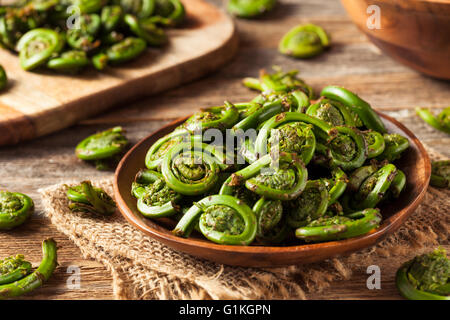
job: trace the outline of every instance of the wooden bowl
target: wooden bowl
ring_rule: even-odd
[[[175,237],[171,232],[174,225],[167,224],[167,220],[154,221],[144,218],[138,211],[136,205],[136,199],[131,196],[131,185],[137,172],[145,166],[144,161],[147,151],[156,140],[173,131],[175,127],[182,123],[186,118],[178,120],[160,129],[142,140],[127,153],[118,166],[115,174],[114,187],[115,198],[119,209],[128,222],[153,238],[162,242],[173,249],[216,262],[229,265],[252,267],[269,267],[308,263],[318,261],[359,250],[373,245],[398,229],[401,225],[418,206],[424,197],[429,182],[431,171],[430,160],[423,146],[411,131],[395,120],[380,113],[388,130],[392,133],[399,133],[409,138],[411,146],[397,164],[405,173],[407,177],[406,188],[398,199],[381,208],[383,219],[381,226],[376,230],[366,235],[351,239],[321,243],[284,246],[239,246],[221,245],[210,242],[200,235],[187,238]]]
[[[400,0],[396,1],[388,0],[340,0],[353,21],[363,33],[367,35],[369,39],[385,53],[401,63],[427,75],[442,79],[450,79],[450,0]],[[367,13],[370,5],[377,5],[380,9],[380,29],[369,29],[367,25],[368,19],[374,12]]]

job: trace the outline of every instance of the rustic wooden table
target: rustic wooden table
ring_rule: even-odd
[[[379,52],[357,29],[350,21],[339,1],[295,0],[284,0],[275,11],[263,19],[255,21],[237,21],[240,38],[240,50],[232,62],[214,74],[201,80],[163,94],[123,106],[60,132],[46,137],[12,147],[0,148],[0,188],[21,191],[30,195],[36,202],[37,212],[28,223],[13,231],[0,233],[0,257],[22,252],[32,263],[38,263],[41,257],[40,244],[45,237],[54,237],[60,248],[58,253],[60,266],[51,279],[44,287],[25,297],[29,299],[112,299],[111,276],[102,265],[94,261],[84,259],[75,245],[44,218],[42,207],[37,189],[72,179],[78,180],[97,177],[109,177],[112,173],[98,171],[76,159],[73,152],[78,141],[91,133],[116,125],[123,125],[133,143],[172,120],[189,114],[201,107],[219,105],[226,99],[233,101],[247,101],[254,95],[239,83],[244,76],[255,76],[261,68],[278,65],[286,69],[296,68],[301,70],[301,76],[317,90],[327,84],[338,84],[356,92],[379,109],[393,115],[414,131],[418,138],[450,157],[450,139],[445,135],[432,130],[410,114],[414,107],[423,106],[439,109],[450,105],[450,83],[427,78],[396,63]],[[314,59],[306,61],[295,61],[277,53],[278,41],[287,30],[301,22],[310,22],[320,24],[331,34],[333,46],[330,51]],[[393,281],[394,270],[383,270],[382,290],[367,290],[366,285],[367,275],[363,272],[354,274],[350,280],[335,282],[322,293],[307,296],[314,299],[400,299]],[[66,284],[69,275],[66,268],[72,265],[81,267],[81,289],[69,290]],[[222,0],[209,0],[221,6]]]

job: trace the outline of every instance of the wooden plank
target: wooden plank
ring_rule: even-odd
[[[6,132],[8,134],[0,134],[0,145],[17,143],[19,141],[45,135],[73,124],[80,120],[98,113],[114,105],[146,95],[151,95],[193,80],[202,76],[220,66],[231,58],[235,52],[237,43],[234,25],[231,19],[215,7],[202,0],[185,0],[187,20],[185,28],[169,30],[170,44],[161,49],[150,49],[136,60],[117,68],[111,68],[101,73],[92,69],[75,76],[62,75],[46,70],[35,72],[27,72],[21,69],[17,56],[5,50],[0,50],[0,59],[11,81],[9,87],[0,96],[0,105],[5,109],[13,110],[14,114],[0,113],[0,133]]]

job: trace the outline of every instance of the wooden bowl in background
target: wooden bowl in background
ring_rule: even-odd
[[[450,0],[445,0],[340,0],[353,21],[362,32],[366,34],[371,41],[385,53],[401,63],[427,75],[442,79],[450,79]],[[371,4],[380,7],[380,29],[368,29],[367,20],[374,12],[366,12]]]
[[[128,222],[146,234],[176,250],[216,262],[229,265],[252,267],[273,267],[314,262],[359,250],[373,245],[398,229],[401,225],[416,209],[424,197],[429,182],[431,171],[430,160],[423,146],[411,131],[395,120],[380,113],[389,132],[401,134],[409,138],[411,146],[396,164],[405,172],[407,179],[406,188],[398,199],[381,208],[383,219],[381,226],[376,230],[363,236],[345,240],[311,244],[302,244],[286,246],[239,246],[221,245],[210,242],[200,235],[194,235],[187,239],[175,236],[170,232],[174,226],[167,223],[167,219],[161,219],[157,221],[144,218],[137,209],[136,200],[131,194],[131,186],[136,174],[140,169],[145,167],[145,155],[152,144],[158,139],[171,132],[176,127],[186,120],[185,118],[176,121],[164,127],[140,141],[124,157],[118,166],[115,174],[114,187],[115,198],[119,209]]]

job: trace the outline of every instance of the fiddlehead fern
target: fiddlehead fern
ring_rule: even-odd
[[[339,102],[324,98],[322,98],[317,102],[309,106],[305,114],[318,118],[327,123],[331,126],[342,126],[344,125],[352,127],[359,127],[362,125],[358,125],[359,119],[355,114],[351,112],[348,108]]]
[[[147,22],[165,26],[174,27],[180,25],[184,21],[186,14],[184,6],[180,0],[156,0],[155,5],[155,10],[154,15],[145,20]]]
[[[330,129],[328,132],[329,136],[325,142],[318,142],[316,147],[317,153],[325,157],[324,163],[330,167],[340,167],[345,170],[351,170],[362,166],[367,158],[367,150],[363,136],[357,129],[343,126],[339,126]]]
[[[287,222],[283,214],[283,208],[282,201],[278,200],[269,200],[261,197],[255,204],[252,211],[255,213],[257,221],[257,240],[264,244],[277,244],[282,242],[286,237],[289,230]]]
[[[385,143],[385,149],[380,155],[375,158],[378,160],[386,160],[390,162],[399,159],[402,153],[409,148],[409,140],[405,137],[399,134],[392,133],[394,134],[385,134],[383,135]]]
[[[124,11],[123,10],[121,6],[117,5],[114,5],[110,6],[106,6],[102,8],[100,18],[101,18],[101,22],[102,28],[104,32],[109,33],[116,29],[119,25],[122,20]]]
[[[176,203],[181,200],[182,196],[168,187],[163,177],[159,172],[148,170],[141,170],[136,176],[135,181],[132,187],[132,194],[138,199],[137,206],[138,210],[146,217],[151,218],[155,218],[171,216],[177,213],[179,209]]]
[[[155,9],[155,0],[114,0],[113,3],[117,5],[120,5],[124,11],[124,12],[132,14],[136,16],[140,19],[144,19],[150,17],[153,13]]]
[[[84,14],[88,14],[97,12],[98,11],[104,6],[107,1],[108,0],[70,0],[69,2],[80,9],[80,13]],[[55,1],[49,0],[53,2],[57,2],[59,1]]]
[[[348,180],[347,176],[343,170],[338,167],[331,169],[332,179],[321,179],[325,184],[327,188],[328,194],[329,195],[328,206],[333,205],[344,193],[347,187]]]
[[[95,14],[86,14],[80,16],[79,20],[80,28],[72,28],[67,31],[67,43],[74,49],[89,52],[96,49],[100,46],[101,42],[96,38],[99,32],[101,27],[101,19],[99,15]]]
[[[280,153],[278,169],[272,165],[273,160],[270,155],[266,155],[257,161],[243,169],[231,175],[224,183],[220,191],[220,195],[230,195],[234,192],[233,188],[244,184],[247,189],[261,196],[274,200],[291,200],[297,198],[302,192],[306,184],[308,173],[302,161],[294,154]]]
[[[146,155],[145,163],[147,168],[152,170],[157,169],[160,165],[165,154],[174,146],[182,142],[188,133],[186,130],[182,129],[181,130],[177,130],[161,138],[154,143],[150,148]]]
[[[254,18],[259,16],[267,12],[272,10],[275,6],[278,0],[229,0],[227,8],[230,13],[238,17],[243,18]]]
[[[399,291],[406,299],[415,300],[450,300],[450,261],[447,257],[444,249],[438,249],[428,254],[420,255],[402,265],[397,272],[396,277],[396,284]]]
[[[346,89],[340,87],[334,86],[327,86],[322,90],[321,95],[325,97],[342,103],[352,111],[357,114],[366,128],[374,130],[383,133],[387,132],[383,123],[379,117],[376,113],[367,102],[358,97],[357,95]]]
[[[308,164],[314,154],[316,145],[316,138],[314,132],[314,127],[322,131],[322,135],[326,136],[326,131],[330,129],[327,124],[313,117],[304,114],[293,112],[286,112],[273,117],[265,122],[260,131],[255,142],[255,150],[258,155],[263,155],[271,151],[271,147],[278,147],[280,151],[289,152],[294,152],[298,154],[306,165]],[[274,145],[278,142],[278,146]]]
[[[17,297],[34,290],[42,286],[44,282],[50,278],[57,265],[57,251],[56,242],[52,239],[47,239],[43,241],[42,246],[43,255],[42,260],[38,268],[34,272],[14,281],[8,283],[0,284],[0,300]],[[20,259],[15,259],[14,264],[18,264],[18,268],[25,266],[27,272],[29,272],[25,262]],[[11,268],[6,265],[8,261],[4,265],[5,259],[0,265],[0,278],[4,270],[8,271]]]
[[[347,195],[349,199],[348,204],[351,209],[360,210],[367,208],[375,208],[379,202],[383,200],[390,189],[392,184],[399,172],[397,168],[392,164],[387,164],[378,169],[376,165],[373,164],[369,166],[362,167],[354,171],[350,177],[348,188],[348,191],[353,193]],[[394,195],[398,195],[401,192],[405,185],[403,177],[405,175],[401,171],[399,179],[396,180],[395,187],[392,191]]]
[[[110,63],[115,64],[120,64],[134,59],[141,55],[141,54],[146,48],[146,43],[143,39],[139,38],[132,37],[128,37],[123,40],[113,45],[105,51],[107,55]]]
[[[295,234],[297,238],[307,241],[321,242],[322,241],[329,241],[345,239],[355,237],[366,234],[372,230],[378,227],[382,217],[381,216],[378,209],[365,209],[365,210],[346,216],[323,217],[311,222],[306,226],[296,229]]]
[[[261,70],[259,79],[255,78],[244,78],[243,83],[246,87],[263,92],[264,95],[270,95],[274,93],[281,94],[285,94],[297,91],[303,92],[308,98],[312,99],[314,95],[312,88],[308,85],[301,79],[297,76],[299,71],[295,70],[288,72],[284,72],[277,68],[275,68],[275,72],[271,74],[266,72],[265,70]]]
[[[96,161],[97,169],[101,170],[110,168],[110,162],[115,162],[120,155],[124,152],[129,143],[128,139],[124,135],[124,130],[120,127],[116,127],[97,133],[86,138],[79,143],[75,149],[75,153],[78,158],[87,161]]]
[[[433,161],[432,164],[432,171],[430,183],[432,186],[442,188],[450,188],[450,160],[442,160],[440,161]]]
[[[200,112],[196,113],[185,122],[183,126],[187,130],[192,133],[202,132],[202,130],[211,129],[215,129],[224,130],[230,128],[239,121],[239,110],[232,104],[228,102],[225,102],[225,106],[218,108],[211,108],[203,110]]]
[[[179,236],[188,236],[195,226],[198,220],[200,230],[205,237],[212,241],[220,244],[237,245],[248,245],[255,239],[257,231],[257,224],[256,217],[252,210],[247,206],[234,197],[226,195],[214,195],[205,198],[194,204],[183,216],[173,231],[173,233]]]
[[[84,212],[97,214],[101,215],[108,216],[112,215],[116,210],[116,206],[114,200],[103,190],[99,188],[93,187],[90,181],[84,181],[79,185],[73,186],[68,188],[67,192],[67,196],[70,201],[69,205],[69,209],[75,212]]]
[[[140,38],[146,41],[148,45],[158,47],[163,45],[167,43],[168,39],[163,29],[159,28],[153,23],[148,23],[138,20],[138,18],[127,13],[124,17],[124,21],[133,33]]]
[[[279,45],[279,51],[283,54],[297,58],[310,58],[318,55],[324,51],[329,45],[329,39],[327,33],[319,26],[311,24],[304,25],[300,25],[290,30],[282,39]]]
[[[64,40],[58,33],[50,29],[38,28],[40,29],[33,29],[22,36],[17,44],[17,50],[20,51],[20,61],[21,65],[24,70],[32,70],[46,63],[53,54],[60,52],[64,45]]]
[[[23,255],[17,255],[14,257],[10,257],[3,259],[5,260],[0,260],[0,286],[2,285],[11,283],[21,279],[30,274],[32,270],[32,266],[30,262],[25,261]]]
[[[369,131],[363,131],[362,134],[366,143],[367,147],[367,158],[370,159],[374,158],[380,155],[385,151],[386,145],[384,137],[381,133],[371,130],[367,130]]]
[[[63,53],[58,57],[52,58],[48,61],[47,66],[48,68],[59,71],[64,72],[74,73],[87,66],[90,62],[85,52],[83,51],[71,50],[73,51],[67,51]]]
[[[327,188],[325,184],[322,180],[309,180],[306,185],[305,188],[298,198],[289,203],[288,204],[289,209],[287,217],[287,222],[291,227],[296,228],[309,224],[311,221],[316,220],[323,216],[326,212],[328,207],[329,196]]]
[[[5,191],[0,191],[0,230],[8,230],[18,226],[22,224],[31,216],[34,211],[34,204],[31,198],[24,194],[20,193],[16,193]]]
[[[434,128],[445,133],[450,134],[450,107],[448,107],[438,114],[438,116],[433,115],[428,109],[417,108],[416,113],[428,124]]]
[[[212,189],[218,181],[218,173],[222,170],[227,168],[226,162],[226,157],[223,152],[214,146],[195,142],[194,140],[190,143],[185,143],[179,144],[170,149],[164,157],[161,166],[161,172],[168,186],[175,191],[182,194],[191,196],[200,195]]]

